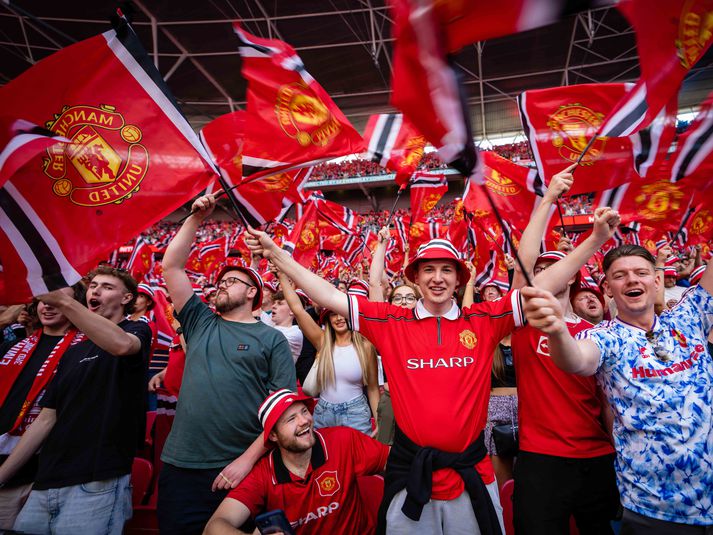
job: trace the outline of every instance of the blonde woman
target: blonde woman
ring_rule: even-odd
[[[344,317],[326,310],[320,314],[320,321],[324,326],[324,331],[304,308],[290,282],[284,275],[279,274],[280,282],[283,293],[304,335],[318,350],[315,361],[317,366],[317,388],[319,392],[319,400],[314,413],[314,428],[337,426],[349,426],[371,436],[376,436],[377,430],[372,431],[371,419],[376,417],[379,398],[376,351],[373,345],[361,335],[350,330]]]

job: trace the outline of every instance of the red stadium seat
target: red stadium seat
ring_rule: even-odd
[[[143,502],[149,489],[153,474],[153,466],[151,462],[142,458],[138,457],[134,458],[131,476],[131,482],[133,486],[132,497],[132,502],[134,506],[141,505]]]
[[[362,501],[373,524],[375,525],[379,507],[383,498],[384,488],[384,479],[380,476],[363,476],[358,478],[358,482],[359,490]]]

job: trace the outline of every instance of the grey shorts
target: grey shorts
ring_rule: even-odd
[[[496,448],[492,436],[492,426],[513,423],[517,423],[518,419],[518,401],[516,395],[506,395],[504,396],[491,396],[489,401],[487,422],[484,431],[484,438],[486,447],[490,455],[497,455]]]

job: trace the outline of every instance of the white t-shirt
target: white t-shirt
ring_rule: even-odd
[[[322,390],[320,398],[330,403],[343,403],[363,395],[362,370],[354,345],[350,345],[346,346],[335,346],[333,354],[335,377],[335,383],[329,387]]]
[[[299,357],[302,350],[304,337],[302,332],[297,325],[293,325],[286,327],[275,325],[271,325],[282,333],[287,339],[292,355],[294,363]]]

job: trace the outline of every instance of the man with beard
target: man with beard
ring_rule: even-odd
[[[259,408],[258,414],[264,429],[265,446],[274,442],[277,446],[268,456],[264,457],[238,486],[231,491],[215,513],[206,527],[205,533],[209,535],[232,533],[249,518],[265,511],[282,510],[298,535],[314,534],[367,535],[373,532],[374,526],[362,503],[357,484],[357,477],[383,472],[390,448],[348,427],[323,428],[317,431],[313,430],[314,399],[283,389],[269,396]]]
[[[226,266],[218,273],[214,312],[196,296],[184,269],[198,226],[214,211],[215,198],[207,194],[194,202],[191,215],[168,246],[163,261],[164,276],[187,346],[185,367],[175,419],[162,453],[163,465],[159,479],[158,518],[162,533],[181,534],[201,533],[207,521],[230,489],[242,479],[265,450],[260,434],[262,429],[256,416],[258,407],[268,394],[282,388],[296,388],[295,369],[287,339],[278,331],[255,319],[252,312],[261,308],[263,281],[254,269],[237,266]]]

